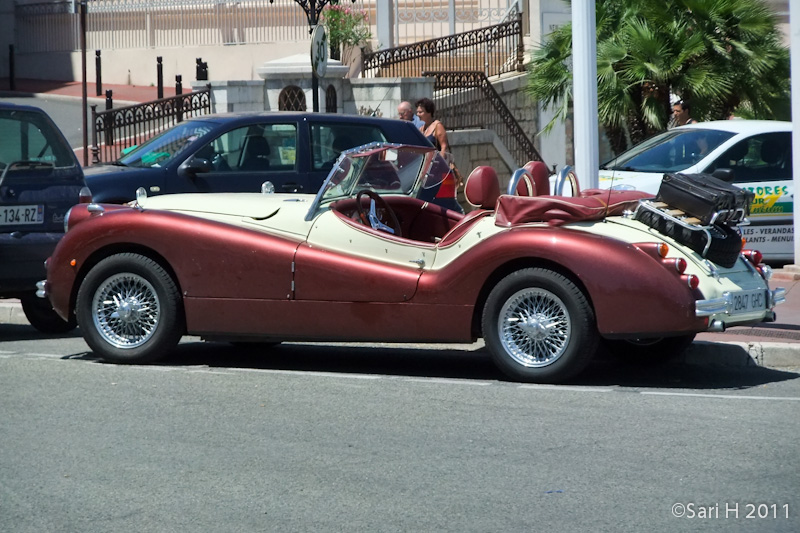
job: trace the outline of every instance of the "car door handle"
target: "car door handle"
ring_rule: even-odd
[[[302,192],[303,188],[303,186],[295,183],[286,183],[281,186],[282,193],[283,192]]]

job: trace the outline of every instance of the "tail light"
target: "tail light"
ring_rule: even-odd
[[[88,187],[82,187],[79,193],[79,203],[85,204],[91,203],[92,199],[92,193]]]
[[[693,274],[689,275],[681,275],[681,279],[685,281],[688,287],[693,290],[699,288],[699,277]]]
[[[434,198],[457,198],[457,180],[455,174],[451,169],[445,176]]]
[[[743,250],[742,255],[755,266],[757,266],[761,263],[763,259],[763,255],[760,251],[756,250]]]
[[[682,258],[665,258],[661,260],[663,264],[668,267],[673,267],[678,273],[683,274],[687,267],[687,262]]]

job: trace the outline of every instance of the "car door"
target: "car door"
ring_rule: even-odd
[[[199,192],[260,192],[264,182],[271,182],[277,192],[308,192],[307,172],[302,167],[298,152],[301,131],[296,122],[288,120],[276,123],[268,122],[249,124],[226,131],[203,146],[193,154],[192,158],[209,163],[201,171],[195,172],[192,179]]]
[[[404,239],[372,229],[332,211],[326,211],[317,217],[309,233],[307,241],[298,248],[296,256],[295,279],[295,299],[300,300],[354,302],[402,302],[410,300],[416,292],[418,280],[424,269],[433,265],[436,254],[435,244]]]
[[[706,172],[724,168],[731,169],[735,185],[752,191],[755,195],[749,218],[752,225],[743,227],[743,234],[749,246],[758,249],[768,258],[791,258],[793,251],[793,197],[791,132],[770,132],[751,136],[737,143],[708,166]]]

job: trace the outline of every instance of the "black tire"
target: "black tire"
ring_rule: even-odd
[[[681,336],[623,340],[603,340],[605,352],[630,364],[652,366],[666,363],[683,354],[695,340],[695,333]]]
[[[28,321],[34,328],[43,333],[50,334],[61,334],[69,332],[77,327],[77,322],[74,316],[71,316],[69,321],[65,321],[56,313],[48,299],[36,297],[35,293],[30,293],[25,295],[20,298],[22,309]]]
[[[77,318],[85,339],[90,348],[104,360],[116,363],[138,364],[152,362],[163,357],[176,346],[185,330],[182,301],[179,290],[170,275],[156,262],[144,256],[130,253],[123,253],[108,257],[92,268],[82,282],[78,292],[76,307]]]
[[[501,371],[514,380],[542,383],[560,382],[576,375],[584,369],[597,350],[599,340],[593,310],[584,294],[575,284],[561,274],[541,268],[528,268],[509,274],[492,289],[485,306],[482,319],[483,337],[495,363]]]
[[[710,229],[711,243],[706,254],[702,255],[708,240],[705,231],[693,231],[671,221],[649,210],[639,209],[634,217],[648,226],[690,248],[712,262],[728,268],[733,266],[739,258],[742,248],[741,235],[736,228],[723,225],[713,225]]]

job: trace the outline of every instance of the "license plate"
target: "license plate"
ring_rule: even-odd
[[[758,290],[734,292],[730,294],[730,314],[735,315],[748,313],[765,309],[767,304],[767,294],[765,290]]]
[[[0,207],[0,224],[5,225],[20,225],[43,224],[44,220],[44,205],[21,205],[19,206],[4,206]]]

